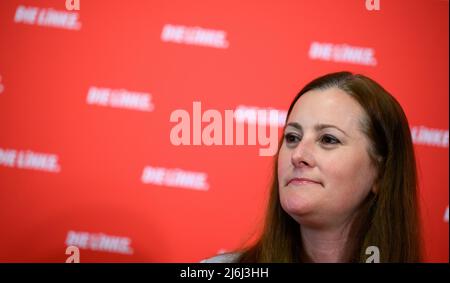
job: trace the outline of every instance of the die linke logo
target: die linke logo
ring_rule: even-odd
[[[226,32],[221,30],[206,29],[199,27],[189,27],[185,26],[177,25],[166,24],[163,28],[161,35],[161,40],[164,42],[168,42],[179,43],[183,44],[204,46],[207,47],[220,48],[224,49],[229,47],[229,43],[226,38]]]
[[[361,47],[353,46],[346,44],[339,44],[316,42],[312,42],[309,51],[309,58],[315,60],[349,63],[354,64],[372,66],[377,66],[377,60],[374,55],[375,53],[374,49],[366,47]]]
[[[50,8],[27,7],[20,4],[17,9],[14,18],[14,22],[18,23],[48,27],[65,29],[72,30],[81,30],[81,24],[78,20],[80,15],[77,12],[67,11],[66,10],[60,11]]]
[[[58,163],[58,156],[54,154],[40,153],[29,150],[25,150],[5,149],[0,148],[0,166],[23,169],[29,169],[57,173],[61,171],[61,167]]]
[[[0,94],[2,94],[4,90],[4,85],[2,83],[2,77],[0,74]]]
[[[150,112],[154,110],[154,105],[152,102],[152,97],[150,93],[131,91],[124,89],[117,89],[101,88],[93,86],[89,88],[86,100],[87,104],[96,105],[115,108],[121,108],[133,110],[145,111]]]
[[[192,145],[204,145],[208,146],[215,145],[235,145],[234,141],[234,124],[235,114],[233,110],[225,110],[224,118],[222,118],[222,114],[217,110],[212,109],[206,110],[202,115],[201,102],[194,101],[192,112],[192,130],[193,138]],[[256,134],[256,124],[252,123],[248,123],[247,128],[247,139],[248,145],[256,145],[256,137],[258,137],[258,143],[262,146],[267,146],[267,148],[259,148],[259,156],[272,156],[276,153],[278,145],[278,128],[279,122],[277,110],[271,109],[269,110],[259,110],[255,113],[253,121],[264,121],[264,123],[258,123],[258,134]],[[170,116],[170,122],[178,123],[171,129],[170,136],[171,144],[176,146],[185,145],[191,145],[191,116],[188,111],[181,109],[177,109],[172,112]],[[245,140],[244,123],[236,123],[236,145],[244,145]],[[202,123],[210,123],[205,127],[202,131]],[[267,124],[269,127],[269,136],[267,136]],[[223,123],[224,125],[224,134],[223,131]]]
[[[203,172],[194,172],[181,169],[177,168],[166,168],[160,167],[146,166],[143,171],[142,175],[141,180],[143,184],[151,184],[161,186],[173,187],[189,189],[203,191],[209,190],[208,177],[207,173]]]
[[[449,142],[449,133],[448,129],[437,129],[431,128],[424,126],[412,126],[411,131],[412,139],[414,144],[419,144],[423,145],[440,147],[444,148],[448,148]]]
[[[82,249],[96,251],[131,255],[135,252],[131,246],[131,239],[127,237],[117,236],[108,235],[103,233],[93,233],[81,231],[69,231],[66,239],[65,243],[70,249],[67,251],[66,249],[66,254],[71,255],[66,262],[74,262],[79,261],[79,257],[80,253],[78,249]]]
[[[75,10],[79,11],[80,9],[80,0],[66,0],[65,5],[66,9],[70,11]]]
[[[443,220],[448,223],[449,221],[449,206],[447,206],[446,211],[445,209]]]

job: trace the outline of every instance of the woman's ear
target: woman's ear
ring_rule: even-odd
[[[373,184],[371,190],[372,193],[376,195],[379,193],[380,184],[381,180],[381,176],[378,175]]]
[[[377,173],[376,173],[377,175],[373,185],[372,184],[371,192],[377,195],[379,191],[379,184],[381,180],[382,176],[381,171],[383,167],[383,159],[381,156],[377,156],[376,158],[377,164],[376,162]]]

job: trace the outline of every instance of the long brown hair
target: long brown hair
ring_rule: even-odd
[[[348,262],[365,262],[368,256],[365,252],[368,246],[377,246],[380,252],[380,262],[419,262],[422,258],[422,248],[421,227],[419,218],[416,165],[415,157],[411,135],[407,119],[398,101],[376,82],[365,76],[348,72],[337,72],[320,77],[307,84],[296,96],[292,102],[288,111],[287,120],[297,100],[306,92],[316,89],[322,90],[335,87],[341,89],[356,100],[365,111],[366,116],[361,126],[371,145],[368,152],[378,171],[378,177],[375,183],[377,193],[370,193],[360,206],[355,220],[350,231],[351,238],[346,248],[346,258]],[[261,235],[254,245],[244,251],[238,260],[242,262],[299,262],[310,261],[302,246],[300,225],[282,209],[280,202],[277,173],[278,153],[281,147],[283,139],[281,139],[274,161],[273,177],[264,226]]]

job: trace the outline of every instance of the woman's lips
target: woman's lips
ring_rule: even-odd
[[[288,185],[306,185],[310,184],[321,185],[321,183],[310,179],[304,178],[293,178],[292,180],[291,178],[287,184]]]

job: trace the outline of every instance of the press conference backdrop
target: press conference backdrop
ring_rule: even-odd
[[[260,229],[272,173],[273,157],[261,155],[262,141],[213,145],[202,139],[193,142],[210,124],[197,119],[208,110],[214,110],[223,117],[221,133],[225,131],[225,110],[232,111],[232,127],[244,126],[247,140],[251,126],[276,126],[280,134],[288,106],[301,87],[315,77],[334,71],[346,70],[367,75],[375,79],[397,98],[407,113],[418,162],[421,214],[423,220],[427,262],[448,262],[449,248],[448,206],[449,176],[448,172],[449,58],[448,0],[390,0],[372,1],[358,0],[246,1],[224,0],[211,1],[1,0],[0,8],[0,262],[65,262],[67,246],[79,247],[81,262],[190,262],[247,245]],[[176,109],[189,114],[190,145],[178,145],[171,140],[171,132],[178,124],[169,118]],[[257,111],[271,109],[279,116],[275,119],[256,115]]]

